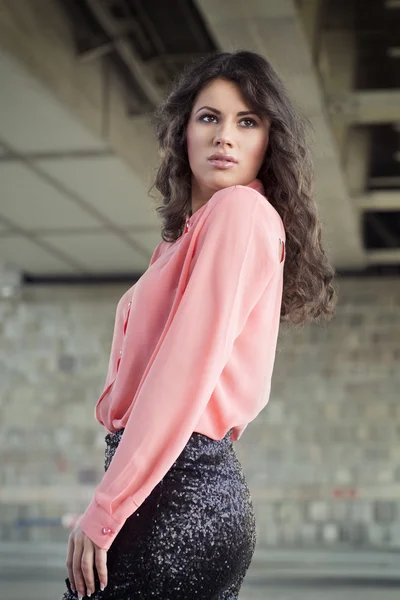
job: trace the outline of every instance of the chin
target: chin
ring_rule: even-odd
[[[237,174],[230,172],[230,170],[219,170],[214,172],[207,178],[207,182],[210,187],[214,189],[221,189],[225,187],[229,187],[235,185],[242,185],[244,182],[244,178]]]

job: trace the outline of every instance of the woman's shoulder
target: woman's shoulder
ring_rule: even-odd
[[[257,209],[259,218],[264,219],[269,222],[270,226],[283,230],[283,224],[280,215],[264,195],[255,189],[245,185],[236,185],[223,188],[215,192],[209,201],[210,205],[210,212],[220,215],[222,219],[227,214],[232,215],[233,212],[240,219],[244,218]]]

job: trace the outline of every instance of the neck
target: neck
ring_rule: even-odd
[[[208,201],[211,197],[214,194],[215,190],[207,189],[200,188],[196,180],[193,177],[192,182],[192,186],[191,209],[191,216]]]

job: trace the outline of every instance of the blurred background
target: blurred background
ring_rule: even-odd
[[[327,326],[281,329],[270,403],[235,446],[245,472],[257,514],[258,537],[256,553],[243,589],[241,599],[399,599],[400,571],[400,0],[90,0],[0,0],[0,579],[2,600],[60,598],[64,588],[66,543],[76,515],[84,511],[104,471],[104,430],[94,421],[94,407],[105,380],[117,300],[147,268],[153,250],[161,238],[155,200],[147,197],[157,169],[157,151],[150,119],[171,80],[187,62],[212,50],[251,49],[269,58],[314,129],[312,145],[316,171],[316,195],[327,251],[338,272],[339,302],[335,319]]]

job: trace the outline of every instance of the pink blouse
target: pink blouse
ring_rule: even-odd
[[[109,366],[104,390],[96,404],[95,417],[109,433],[125,427],[124,433],[110,465],[94,492],[94,497],[78,523],[86,534],[98,546],[108,550],[127,518],[136,511],[178,458],[194,431],[221,440],[232,427],[231,440],[237,441],[249,422],[255,418],[268,402],[280,319],[285,251],[285,232],[280,216],[264,196],[261,182],[256,180],[246,186],[238,185],[219,190],[187,220],[184,234],[173,243],[161,241],[155,250],[146,273],[122,296],[118,303]]]

